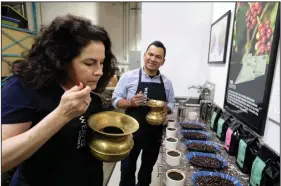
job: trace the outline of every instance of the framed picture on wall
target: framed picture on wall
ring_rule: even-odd
[[[266,122],[270,95],[279,41],[280,29],[280,2],[240,2],[236,3],[230,59],[227,78],[224,105],[224,109],[228,111],[258,134],[263,136]]]
[[[229,31],[230,21],[231,11],[229,10],[211,25],[210,37],[209,48],[208,59],[208,63],[218,64],[225,63],[227,47]]]

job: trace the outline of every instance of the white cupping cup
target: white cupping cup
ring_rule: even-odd
[[[184,173],[180,170],[176,169],[171,169],[166,172],[166,186],[184,186],[185,178],[186,178]]]
[[[168,150],[176,150],[178,142],[178,139],[174,137],[166,137],[165,140],[165,148]]]
[[[189,119],[192,120],[197,120],[197,116],[198,116],[197,112],[189,112]]]
[[[176,137],[177,129],[178,128],[171,127],[167,127],[166,130],[166,136],[169,137]]]
[[[174,120],[169,120],[168,123],[168,127],[174,127],[175,129],[176,125],[176,121]]]
[[[166,153],[166,163],[171,166],[178,166],[180,163],[181,156],[181,152],[177,150],[167,150]]]

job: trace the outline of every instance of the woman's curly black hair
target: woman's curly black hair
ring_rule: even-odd
[[[67,64],[71,63],[74,58],[80,55],[81,50],[85,47],[92,41],[99,41],[103,43],[105,47],[105,57],[103,69],[103,75],[100,79],[95,92],[103,92],[110,79],[114,74],[116,59],[111,50],[111,41],[107,31],[103,28],[92,24],[90,20],[80,17],[68,14],[68,15],[54,19],[48,27],[42,29],[31,49],[24,58],[23,60],[14,62],[11,69],[13,74],[21,76],[25,82],[33,88],[38,89],[57,83],[63,84],[67,82],[68,78],[66,68],[65,68]]]

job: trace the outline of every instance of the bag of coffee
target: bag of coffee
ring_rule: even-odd
[[[212,111],[212,103],[208,103],[207,106],[206,116],[205,118],[205,122],[206,124],[208,120],[209,123],[211,117]]]
[[[212,107],[212,103],[210,101],[202,100],[200,102],[200,117],[199,117],[203,123],[207,123],[207,120],[208,122],[210,115],[209,117]]]
[[[230,127],[228,128],[226,133],[225,148],[227,153],[232,156],[236,156],[238,151],[239,139],[240,141],[241,136],[244,132],[243,126],[240,122],[235,119],[232,123]]]
[[[217,136],[220,141],[224,141],[225,139],[225,137],[226,131],[229,126],[230,125],[229,120],[233,118],[229,113],[225,112],[220,118],[218,121],[217,128]]]
[[[217,107],[214,103],[211,107],[210,118],[208,121],[208,124],[211,125],[212,123],[212,119],[213,121],[216,117],[216,113],[217,115],[216,111]]]
[[[260,185],[263,186],[280,186],[280,157],[279,157],[274,160],[270,160],[270,163],[268,163],[263,172],[262,180]]]
[[[210,127],[215,133],[217,129],[217,124],[218,120],[220,117],[222,113],[222,109],[218,108],[220,107],[214,106],[214,110],[213,110],[211,119],[210,123]]]
[[[261,144],[258,138],[252,134],[250,134],[250,135],[241,139],[240,139],[239,143],[238,154],[236,159],[236,163],[241,172],[245,174],[250,174],[252,166],[252,164],[259,151],[261,147]]]
[[[269,148],[267,146],[263,145],[260,150],[252,165],[251,173],[250,178],[250,186],[258,186],[265,185],[263,186],[270,185],[274,185],[274,175],[277,174],[278,174],[278,179],[280,173],[279,166],[276,172],[275,166],[276,164],[272,166],[272,164],[274,161],[279,159],[279,156]],[[270,173],[269,177],[266,177],[265,174],[265,170]],[[263,179],[263,184],[261,184],[261,182]],[[275,172],[274,174],[271,173]]]

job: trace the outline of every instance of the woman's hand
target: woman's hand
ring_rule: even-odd
[[[82,114],[86,112],[91,101],[90,92],[91,92],[91,88],[87,85],[84,89],[82,83],[80,83],[79,86],[75,86],[68,90],[62,95],[60,103],[58,107],[57,108],[57,114],[65,118],[69,121],[73,119],[74,118],[81,116]]]

